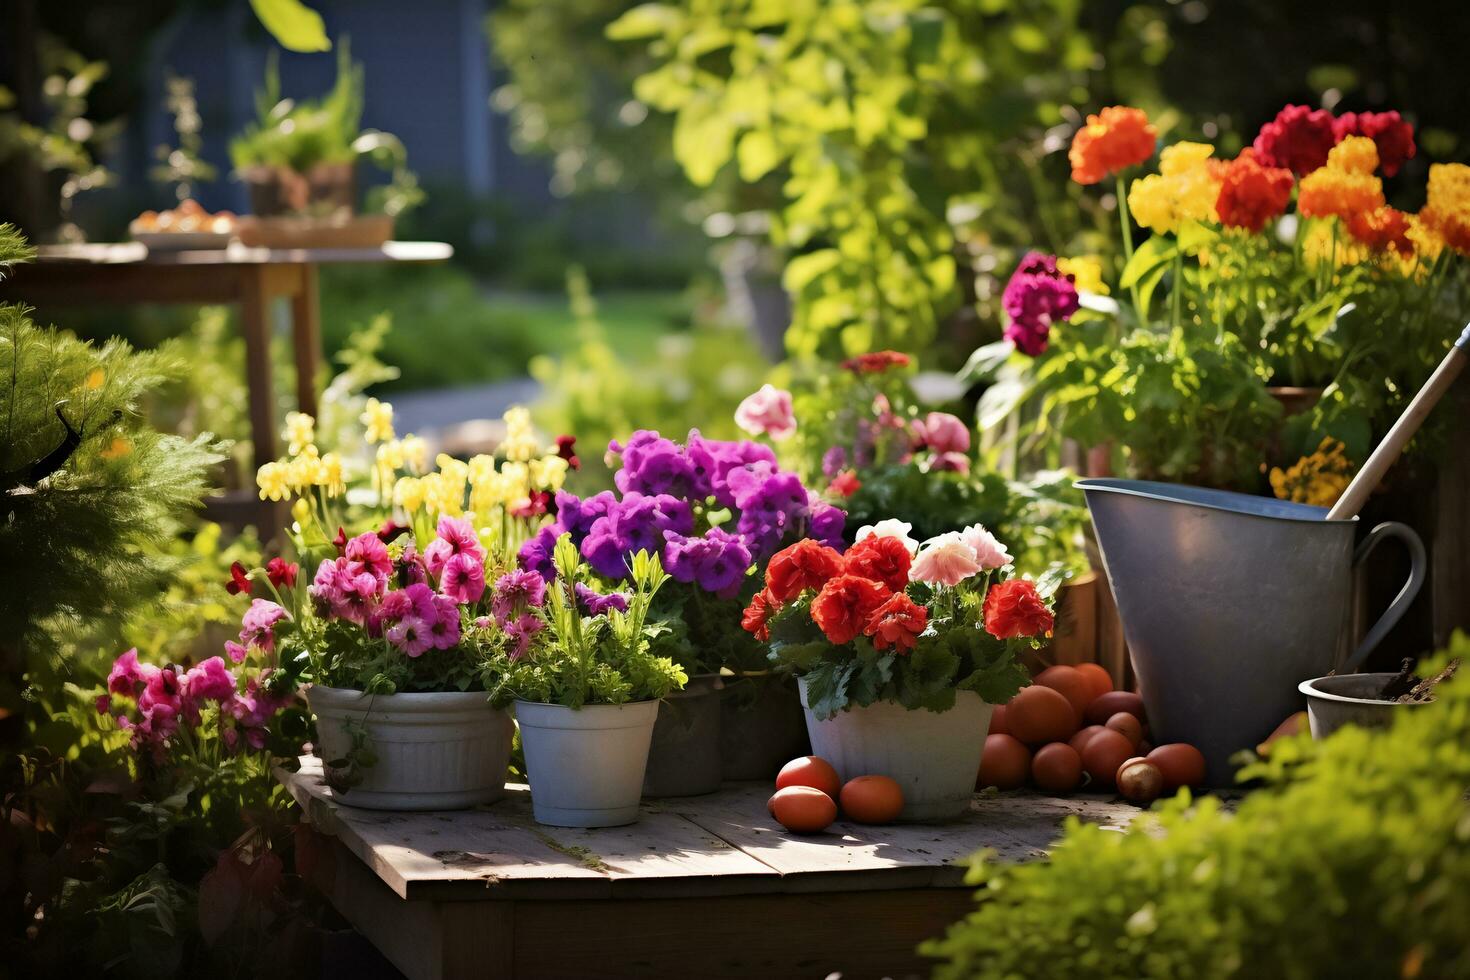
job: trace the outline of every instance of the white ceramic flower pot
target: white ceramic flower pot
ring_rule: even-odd
[[[636,821],[654,724],[658,715],[659,701],[650,700],[617,705],[588,705],[576,710],[561,705],[518,701],[516,711],[531,789],[534,817],[541,824],[568,827],[597,827],[622,825]]]
[[[806,679],[799,682],[813,754],[832,764],[844,782],[860,775],[885,775],[900,783],[905,803],[899,819],[905,823],[954,819],[967,811],[974,791],[984,742],[993,707],[973,692],[958,691],[955,706],[944,712],[910,710],[890,701],[841,711],[833,719],[818,721],[808,706]]]
[[[367,733],[367,744],[376,757],[375,764],[361,769],[362,781],[344,791],[343,802],[351,806],[389,810],[423,810],[464,808],[497,800],[503,795],[514,729],[508,712],[491,707],[484,692],[417,693],[381,695],[315,685],[307,689],[307,700],[317,720],[316,754],[326,762],[345,758],[352,747],[350,728],[361,724]]]

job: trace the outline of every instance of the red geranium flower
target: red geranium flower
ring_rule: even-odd
[[[552,501],[552,494],[547,491],[533,491],[528,498],[510,509],[511,516],[520,518],[541,516],[547,513]]]
[[[870,617],[864,631],[872,640],[877,649],[884,650],[893,645],[903,654],[914,646],[927,624],[928,610],[900,592],[894,595],[876,609]]]
[[[336,535],[332,540],[332,543],[338,552],[339,556],[345,555],[348,539],[344,528],[340,526]]]
[[[1222,165],[1218,170],[1221,180],[1216,209],[1224,226],[1246,229],[1258,234],[1268,221],[1284,213],[1289,201],[1294,180],[1291,171],[1283,168],[1262,166],[1253,148],[1246,148],[1234,159]]]
[[[763,589],[752,597],[751,604],[742,612],[741,627],[751,633],[759,640],[763,642],[770,639],[769,621],[780,609],[781,605],[771,593],[769,589]]]
[[[556,437],[557,455],[568,461],[569,468],[573,470],[580,470],[580,460],[574,449],[576,438],[570,435],[561,435]]]
[[[230,567],[230,580],[226,585],[226,589],[229,595],[249,594],[251,590],[251,585],[246,567],[240,562],[235,560]]]
[[[845,369],[860,374],[880,373],[895,367],[908,367],[913,361],[908,355],[896,351],[886,350],[882,351],[866,353],[843,361],[841,366]]]
[[[1019,637],[1049,636],[1054,628],[1054,616],[1039,595],[1033,582],[1023,579],[1012,579],[992,585],[985,596],[983,608],[985,630],[999,639]]]
[[[777,602],[788,602],[807,590],[821,589],[826,582],[841,572],[843,560],[837,551],[812,539],[802,539],[775,555],[769,563],[766,574],[767,589]]]
[[[843,561],[843,572],[883,583],[891,591],[900,592],[907,586],[912,558],[902,540],[891,536],[872,534],[856,544],[845,554]]]
[[[274,557],[267,564],[266,569],[269,580],[277,588],[290,588],[295,586],[299,567],[296,563],[291,563],[280,557]]]
[[[861,633],[873,614],[892,594],[879,583],[856,575],[843,574],[828,580],[812,603],[811,610],[812,618],[832,644],[840,645],[850,642]]]
[[[1355,135],[1365,136],[1373,140],[1377,148],[1382,172],[1385,177],[1393,177],[1405,161],[1414,157],[1416,150],[1412,125],[1403,120],[1398,111],[1380,112],[1346,113],[1334,120],[1333,129],[1335,140],[1340,143],[1346,136]]]
[[[1348,216],[1347,227],[1351,236],[1375,252],[1382,252],[1392,249],[1405,258],[1411,258],[1414,253],[1414,245],[1408,235],[1410,223],[1408,214],[1386,205],[1373,211],[1355,211]]]
[[[828,490],[842,497],[849,497],[863,486],[854,470],[849,469],[838,474],[829,484]]]
[[[1331,113],[1323,109],[1313,110],[1303,105],[1288,105],[1281,110],[1274,120],[1263,125],[1253,144],[1261,163],[1267,166],[1287,168],[1297,175],[1303,175],[1322,167],[1326,162],[1328,153],[1338,140],[1334,132],[1334,120]]]

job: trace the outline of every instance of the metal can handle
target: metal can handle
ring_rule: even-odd
[[[1408,550],[1411,562],[1409,578],[1391,603],[1342,666],[1338,673],[1352,673],[1358,670],[1368,655],[1400,620],[1418,593],[1426,578],[1427,562],[1425,549],[1419,536],[1406,524],[1391,521],[1378,524],[1358,546],[1354,553],[1353,564],[1355,568],[1362,564],[1379,543],[1391,537],[1400,539]]]

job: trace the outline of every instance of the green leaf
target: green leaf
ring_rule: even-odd
[[[1141,282],[1144,277],[1156,273],[1162,276],[1162,271],[1173,259],[1178,249],[1176,243],[1166,236],[1153,235],[1139,247],[1125,266],[1120,277],[1120,287],[1125,290],[1130,289]]]
[[[1014,344],[1005,340],[1000,340],[980,347],[973,351],[956,377],[961,383],[972,384],[992,381],[996,373],[1015,353]]]
[[[756,130],[745,133],[739,141],[737,149],[737,158],[741,180],[754,183],[775,168],[781,162],[781,153],[774,139],[769,132],[762,130]]]
[[[805,675],[807,687],[807,705],[818,720],[828,720],[848,705],[848,685],[856,665],[854,661],[839,664],[824,662]]]
[[[298,0],[251,0],[251,5],[262,24],[282,46],[291,51],[308,53],[331,50],[331,41],[326,35],[322,17],[315,11],[307,7]]]
[[[613,40],[633,40],[660,36],[681,22],[681,15],[675,8],[665,4],[647,3],[630,9],[606,27],[606,36]]]
[[[783,276],[783,285],[790,293],[799,293],[820,276],[836,267],[841,261],[841,255],[836,249],[828,248],[797,256],[787,263]]]

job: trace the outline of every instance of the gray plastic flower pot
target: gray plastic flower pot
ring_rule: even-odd
[[[660,704],[653,732],[643,790],[644,797],[677,797],[701,795],[718,791],[721,781],[720,738],[722,681],[717,673],[692,676],[684,689],[670,694]]]
[[[1401,711],[1422,707],[1426,702],[1404,703],[1380,700],[1375,696],[1395,674],[1389,673],[1364,673],[1326,676],[1304,681],[1299,686],[1299,691],[1307,697],[1309,724],[1314,739],[1324,739],[1343,726],[1351,724],[1367,728],[1388,727]]]

